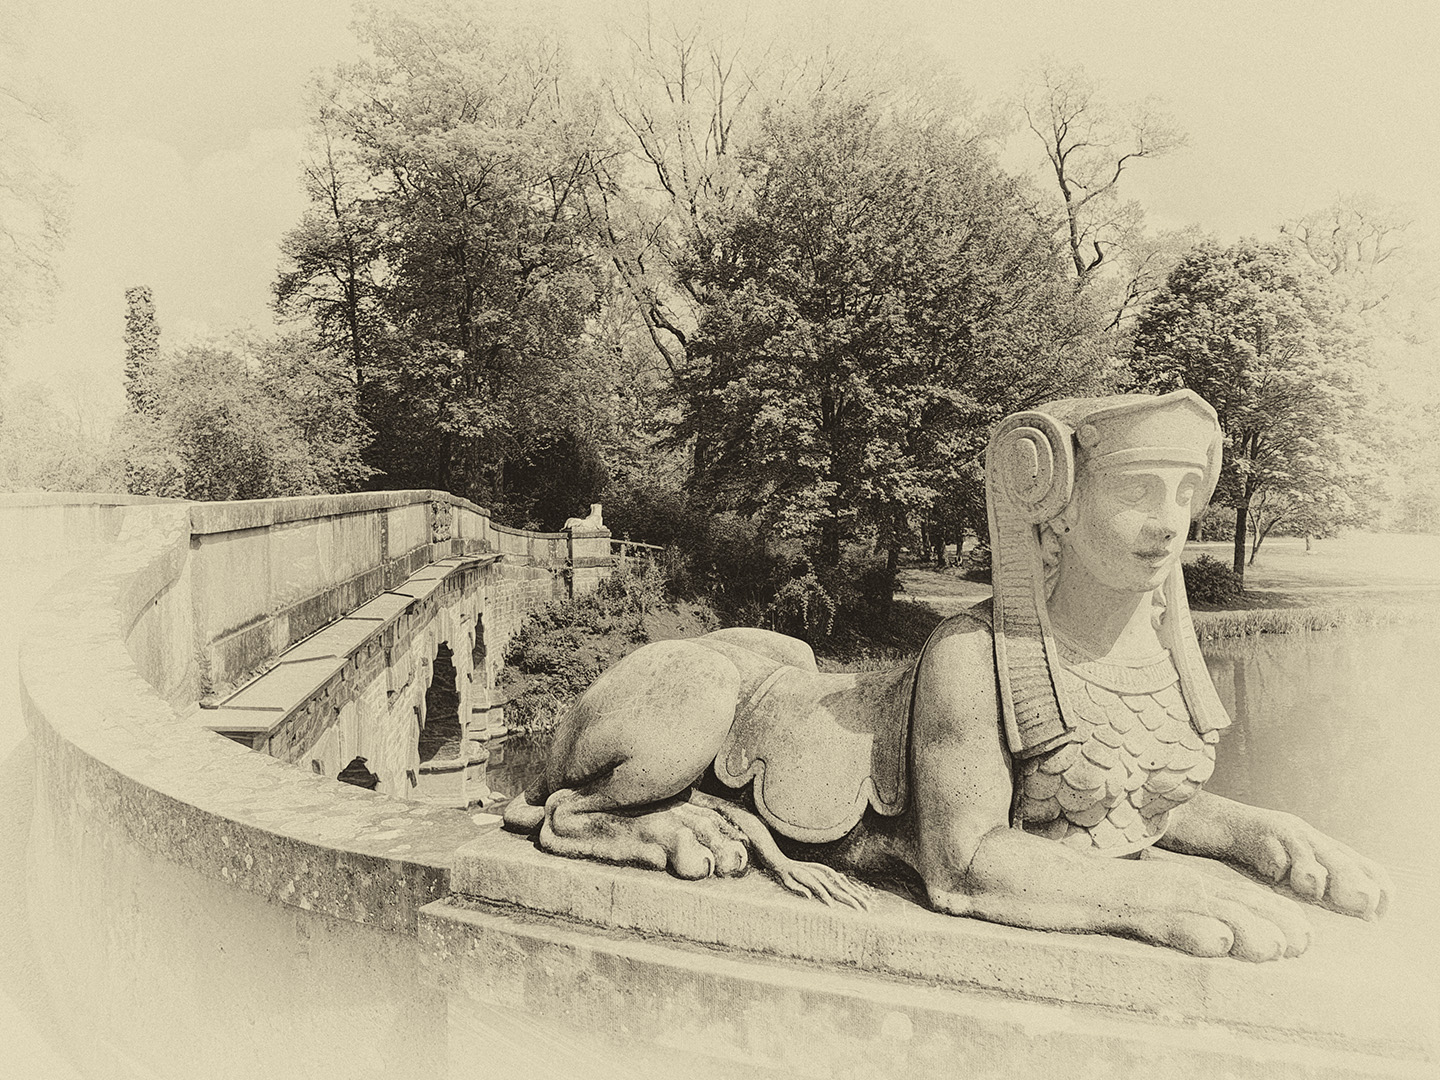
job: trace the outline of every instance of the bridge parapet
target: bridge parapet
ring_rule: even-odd
[[[468,816],[429,799],[409,808],[397,829],[391,796],[412,797],[415,745],[440,646],[448,649],[461,714],[487,729],[495,723],[494,683],[508,641],[531,610],[578,590],[572,567],[573,532],[537,533],[496,526],[485,509],[439,491],[409,491],[203,504],[143,497],[77,494],[0,495],[0,540],[10,550],[39,552],[62,545],[88,553],[39,604],[23,640],[20,669],[24,712],[44,758],[65,776],[54,788],[57,809],[82,804],[121,824],[143,847],[300,906],[390,927],[413,927],[417,906],[444,893],[451,853],[474,829]],[[300,692],[253,723],[245,740],[216,739],[216,705],[273,670]],[[332,780],[343,756],[369,749],[384,777],[373,796]],[[274,863],[306,868],[307,889],[284,871],[274,881],[258,869]],[[306,659],[326,669],[304,687]],[[363,700],[382,701],[365,722]],[[313,830],[324,842],[296,841]]]
[[[588,591],[612,571],[608,536],[596,509],[561,532],[545,533],[497,526],[486,509],[442,491],[420,490],[212,503],[134,497],[50,494],[0,497],[0,537],[22,552],[73,543],[108,561],[129,539],[144,536],[152,559],[121,580],[123,641],[140,674],[176,712],[198,728],[219,732],[253,749],[332,779],[359,761],[379,791],[404,798],[438,797],[460,807],[488,796],[480,739],[504,725],[495,687],[506,645],[529,613],[552,600]],[[436,691],[449,705],[445,721],[456,730],[440,739],[426,716]]]
[[[191,505],[192,590],[198,650],[196,699],[213,702],[228,694],[299,641],[415,574],[421,567],[452,556],[499,553],[508,561],[573,574],[572,546],[592,538],[519,530],[492,523],[488,510],[444,492],[421,490]],[[587,563],[579,592],[594,585],[594,568]]]

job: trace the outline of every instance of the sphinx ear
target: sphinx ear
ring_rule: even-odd
[[[1074,455],[1071,429],[1045,413],[1031,411],[1012,415],[1000,423],[993,432],[986,454],[987,501],[992,509],[1002,506],[1033,526],[1052,518],[1070,502],[1074,487]]]

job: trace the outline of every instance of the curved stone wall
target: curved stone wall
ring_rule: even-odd
[[[542,857],[485,815],[403,801],[336,782],[208,731],[196,701],[225,643],[248,631],[276,646],[307,620],[302,605],[378,571],[382,579],[423,549],[427,563],[494,545],[517,571],[563,580],[574,566],[577,538],[497,532],[477,509],[421,493],[397,493],[397,504],[352,502],[318,520],[387,516],[401,542],[336,556],[339,532],[375,535],[344,519],[317,527],[288,507],[237,506],[231,528],[197,532],[194,505],[114,501],[99,509],[44,508],[52,521],[76,520],[98,546],[37,603],[23,636],[18,674],[36,761],[31,913],[54,994],[91,1021],[105,1014],[104,1043],[86,1044],[83,1066],[97,1075],[216,1076],[841,1076],[1012,1075],[1067,1072],[1122,1077],[1169,1072],[1278,1077],[1432,1075],[1436,1063],[1432,987],[1392,985],[1407,943],[1319,911],[1326,952],[1261,967],[1189,959],[1126,940],[1031,933],[909,909],[892,897],[867,916],[818,909],[761,878],[679,884],[653,873]],[[268,552],[267,587],[211,603],[210,536],[230,551]],[[0,529],[25,533],[0,501]],[[434,631],[461,641],[464,618]],[[309,589],[292,587],[303,561]],[[428,513],[428,539],[413,509]]]
[[[413,669],[425,666],[440,640],[466,650],[477,607],[488,606],[485,685],[491,686],[505,643],[530,609],[564,593],[574,537],[494,527],[485,510],[443,492],[420,491],[202,504],[120,497],[10,496],[0,503],[0,529],[11,543],[93,542],[96,551],[36,604],[18,659],[22,705],[42,761],[70,803],[119,824],[142,848],[285,903],[391,929],[413,930],[418,907],[446,893],[454,851],[474,834],[474,823],[462,811],[394,801],[245,748],[209,730],[210,711],[196,708],[202,696],[260,670],[293,644],[441,558],[499,550],[485,594],[471,596],[468,611],[441,605],[413,635]],[[428,672],[419,672],[405,699],[424,695]]]
[[[420,906],[446,893],[453,852],[475,829],[464,812],[408,804],[342,784],[248,749],[195,723],[200,713],[175,701],[195,652],[187,633],[196,588],[185,572],[191,543],[188,505],[117,507],[112,543],[68,575],[35,608],[20,650],[20,697],[47,783],[46,798],[57,799],[58,816],[99,815],[145,850],[281,902],[387,928],[411,930]]]

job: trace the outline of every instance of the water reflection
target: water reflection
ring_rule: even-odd
[[[1216,686],[1235,724],[1221,739],[1216,771],[1207,789],[1247,802],[1289,811],[1387,865],[1406,893],[1412,885],[1427,893],[1436,887],[1440,852],[1440,830],[1431,806],[1440,756],[1440,626],[1413,626],[1234,638],[1205,647],[1207,661]]]
[[[486,770],[486,782],[497,799],[518,796],[543,773],[548,737],[517,733],[487,741],[484,745],[489,754]]]

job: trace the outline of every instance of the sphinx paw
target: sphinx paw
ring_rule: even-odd
[[[679,803],[666,812],[674,817],[667,825],[673,826],[673,833],[660,841],[671,851],[670,868],[680,878],[695,878],[710,876],[739,876],[749,868],[749,850],[743,838],[733,825],[715,811],[688,803]]]

